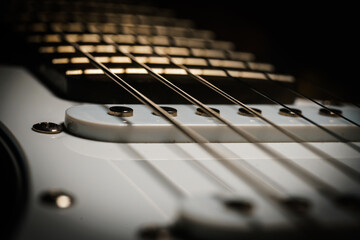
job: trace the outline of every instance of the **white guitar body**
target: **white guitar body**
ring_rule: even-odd
[[[105,121],[116,118],[106,114],[106,106],[92,106],[93,111],[87,114],[75,111],[80,105],[81,111],[90,106],[61,99],[54,95],[25,69],[16,67],[2,66],[0,70],[0,120],[17,140],[25,156],[29,181],[29,195],[26,211],[17,231],[16,239],[117,239],[142,239],[140,231],[148,226],[168,226],[180,223],[190,236],[200,239],[230,239],[234,236],[268,237],[280,232],[290,233],[297,229],[297,219],[271,199],[256,191],[243,179],[228,169],[197,144],[187,142],[167,128],[165,124],[143,106],[131,105],[135,110],[132,131],[128,131],[129,122],[114,123]],[[235,161],[234,156],[261,173],[291,196],[306,198],[312,204],[308,216],[322,228],[328,230],[355,227],[359,224],[359,215],[353,214],[336,205],[301,177],[295,174],[270,156],[243,140],[235,141],[227,134],[221,135],[222,130],[210,128],[215,125],[212,119],[189,113],[197,108],[190,106],[179,106],[178,119],[191,125],[191,117],[194,122],[199,121],[197,129],[194,123],[193,128],[201,131],[216,142],[216,137],[225,143],[211,143],[214,148],[221,148],[225,158]],[[360,184],[320,157],[306,149],[301,144],[275,137],[276,133],[258,119],[242,117],[244,128],[266,143],[268,147],[284,155],[341,193],[360,195]],[[360,154],[345,143],[335,141],[303,120],[279,115],[277,106],[252,106],[263,110],[263,114],[282,126],[295,131],[311,142],[311,145],[342,162],[354,170],[360,173]],[[34,123],[49,122],[63,124],[67,113],[91,122],[98,128],[90,135],[101,138],[108,136],[112,131],[113,140],[93,140],[64,131],[58,134],[44,134],[31,130]],[[346,137],[351,139],[359,146],[360,134],[356,127],[342,119],[317,115],[318,107],[310,104],[295,105],[312,119]],[[250,214],[242,214],[221,204],[222,199],[246,199],[254,204]],[[52,206],[43,202],[40,197],[51,189],[66,193],[70,198],[65,199],[65,205]],[[348,106],[342,106],[343,114],[356,122],[360,122],[360,109]],[[205,171],[199,167],[198,162],[233,189],[236,193],[229,193]],[[136,116],[145,126],[147,133],[143,135],[136,123]],[[238,106],[227,106],[236,115]],[[105,114],[101,117],[96,114],[102,109]],[[102,134],[102,127],[107,128],[108,134]],[[202,125],[201,121],[209,122],[211,126]],[[218,106],[226,115],[226,107]],[[184,118],[180,111],[189,111]],[[181,189],[182,195],[175,189]]]

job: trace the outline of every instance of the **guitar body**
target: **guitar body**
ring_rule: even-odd
[[[319,237],[330,239],[347,239],[359,237],[360,201],[360,108],[349,103],[326,105],[327,109],[303,98],[294,98],[294,77],[272,73],[273,65],[255,62],[252,54],[235,52],[228,43],[214,41],[207,31],[194,31],[190,27],[178,26],[189,22],[169,22],[160,17],[152,19],[153,23],[146,24],[147,8],[135,11],[145,11],[145,15],[121,17],[119,44],[129,41],[125,51],[112,49],[94,28],[78,31],[78,23],[56,23],[69,28],[67,37],[77,37],[86,51],[76,47],[71,41],[61,39],[61,30],[29,21],[34,15],[23,15],[18,29],[31,48],[25,66],[0,64],[0,134],[1,174],[4,228],[2,232],[4,239],[26,240],[39,239],[102,239],[107,240],[118,239],[140,240],[144,239],[202,240],[225,239],[299,239]],[[142,104],[110,80],[118,76],[137,87],[157,103],[177,111],[171,118],[179,122],[180,127],[164,119],[152,108]],[[156,74],[169,78],[216,110],[226,121],[220,122],[212,117],[201,112],[198,106],[189,103],[152,78]],[[260,110],[257,116],[215,94],[200,84],[193,84],[191,74],[224,88],[254,109]],[[268,90],[281,100],[281,104],[272,103],[246,88],[247,84],[262,92]],[[145,41],[149,29],[159,31],[155,48]],[[50,21],[53,10],[56,18],[57,9],[40,8],[39,17]],[[193,141],[186,132],[194,132],[204,137],[205,141]],[[106,68],[96,69],[100,62],[109,66],[110,74],[104,75]],[[149,76],[141,63],[150,65],[154,69]],[[146,23],[138,25],[126,23],[133,18]],[[189,66],[189,72],[178,72],[175,67]],[[132,111],[120,116],[114,109],[125,109]],[[115,40],[117,32],[105,24]],[[89,53],[97,57],[92,66]],[[111,13],[105,16],[111,19],[117,15]],[[56,3],[65,6],[72,1]],[[37,7],[29,1],[29,9]],[[127,4],[118,8],[131,9]],[[175,35],[161,35],[167,31]],[[131,28],[140,32],[133,35]],[[93,3],[88,5],[90,9],[97,5]],[[237,85],[237,79],[246,85]],[[163,42],[168,36],[170,43]]]
[[[202,216],[202,211],[198,209],[194,214],[204,221],[203,225],[190,218],[190,232],[197,228],[211,232],[213,223],[206,221],[214,217],[221,230],[221,224],[227,223],[229,212],[225,209],[212,209],[211,199],[218,194],[227,194],[224,190],[195,165],[194,161],[200,161],[222,178],[235,189],[239,195],[256,203],[253,215],[248,216],[262,229],[260,234],[249,224],[248,219],[239,218],[237,223],[251,236],[255,233],[262,237],[282,231],[286,232],[294,230],[294,226],[276,204],[255,191],[245,182],[234,175],[195,144],[191,143],[122,143],[96,141],[78,137],[66,132],[55,134],[44,134],[33,131],[32,126],[39,122],[64,123],[66,109],[80,104],[60,99],[54,95],[26,70],[19,67],[2,66],[1,71],[1,121],[12,134],[24,154],[26,169],[28,195],[25,212],[23,218],[16,231],[17,239],[138,239],[142,228],[150,226],[165,226],[170,225],[181,219],[181,215],[187,215],[186,198],[194,199],[196,205],[205,212],[215,210],[207,216]],[[339,228],[353,226],[357,222],[355,217],[333,204],[323,197],[311,186],[269,157],[257,150],[249,143],[214,143],[214,145],[223,145],[240,156],[293,195],[310,199],[312,203],[311,215],[330,231],[335,226]],[[286,142],[282,143],[268,143],[272,148],[284,152],[297,163],[317,174],[323,179],[345,192],[358,193],[358,184],[342,173],[296,143]],[[315,146],[340,159],[359,171],[358,154],[343,143],[331,142],[316,142]],[[71,206],[62,209],[43,200],[42,196],[50,191],[63,192],[71,196]],[[190,195],[185,198],[180,197],[166,181],[168,177]],[[166,178],[147,165],[147,161],[151,161]]]

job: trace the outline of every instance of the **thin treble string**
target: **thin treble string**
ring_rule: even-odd
[[[285,166],[290,169],[296,174],[305,180],[311,185],[315,185],[319,192],[326,194],[332,198],[338,194],[336,189],[331,186],[306,170],[302,168],[296,163],[286,158],[286,157],[263,144],[259,143],[258,141],[248,134],[238,129],[217,113],[205,105],[176,86],[159,74],[155,72],[149,67],[145,64],[139,61],[131,54],[127,51],[122,51],[119,45],[115,43],[112,39],[104,37],[100,31],[101,38],[109,44],[113,45],[120,53],[128,57],[133,61],[148,71],[149,74],[157,79],[186,99],[192,103],[199,106],[203,111],[219,120],[227,125],[231,129],[233,130],[248,141],[254,144],[258,148],[262,151],[268,154],[280,162]],[[326,189],[326,192],[321,190]]]
[[[360,127],[360,124],[357,123],[341,114],[334,111],[323,104],[295,90],[290,88],[291,87],[286,86],[283,84],[272,79],[269,75],[269,73],[263,72],[261,72],[265,75],[266,79],[267,80],[268,80],[272,83],[286,89],[296,95],[304,98],[327,110],[337,116],[358,127]]]

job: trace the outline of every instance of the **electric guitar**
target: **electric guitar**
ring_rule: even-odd
[[[21,60],[21,65],[0,65],[0,138],[2,199],[3,239],[175,239],[285,239],[316,237],[342,239],[359,237],[360,211],[360,109],[357,103],[345,102],[334,104],[307,96],[297,91],[295,77],[277,72],[272,64],[256,61],[254,53],[240,52],[232,42],[219,40],[212,31],[197,28],[192,21],[176,17],[171,10],[131,1],[26,1],[19,5],[10,6],[4,17],[3,25],[7,32],[5,38],[15,46],[20,54],[13,57]]]

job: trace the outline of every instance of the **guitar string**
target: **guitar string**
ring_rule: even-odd
[[[78,51],[82,54],[89,59],[90,62],[100,69],[110,78],[139,100],[142,103],[147,106],[162,117],[173,125],[192,141],[196,143],[202,148],[216,159],[222,162],[228,163],[231,167],[231,161],[225,158],[215,150],[209,146],[209,142],[201,136],[189,128],[182,125],[178,121],[174,119],[164,110],[126,82],[101,63],[97,61],[91,54],[84,51],[81,48],[78,44],[72,41],[68,41],[63,35],[63,39],[71,45]],[[288,194],[282,189],[278,186],[274,184],[268,179],[263,175],[255,174],[253,172],[253,168],[249,165],[249,169],[241,168],[237,167],[237,171],[242,173],[235,176],[240,177],[254,187],[257,191],[263,195],[269,196],[276,199],[284,199],[288,198]],[[235,192],[229,185],[227,188],[230,192]],[[222,179],[220,185],[225,186],[227,185]],[[218,182],[220,179],[216,178]]]
[[[291,87],[286,86],[283,84],[279,82],[273,80],[269,75],[269,73],[263,72],[261,72],[265,75],[266,79],[275,85],[279,86],[286,89],[292,93],[298,96],[306,99],[323,108],[327,110],[337,116],[358,127],[360,127],[360,125],[347,117],[341,114],[336,112],[337,111],[332,111],[332,109],[317,101],[301,93],[300,92],[290,88]]]
[[[329,198],[334,198],[334,196],[338,195],[337,190],[325,182],[309,172],[302,168],[296,163],[287,158],[279,153],[260,143],[256,141],[253,137],[248,134],[243,132],[236,128],[234,126],[211,109],[199,101],[182,90],[162,76],[155,72],[149,67],[145,64],[138,61],[132,54],[127,51],[120,50],[120,46],[110,39],[104,37],[102,33],[99,31],[102,38],[105,42],[114,46],[117,51],[124,55],[128,57],[133,61],[145,69],[152,76],[186,99],[190,102],[199,106],[202,110],[226,124],[229,128],[233,130],[248,141],[252,143],[261,150],[268,154],[279,161],[285,166],[293,171],[297,175],[308,182],[311,185],[315,185],[319,192],[326,194]]]

